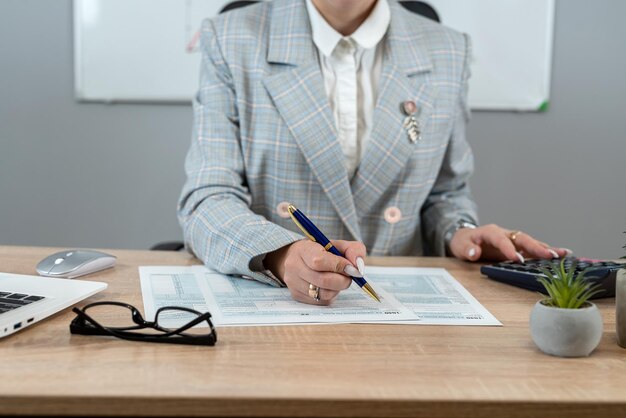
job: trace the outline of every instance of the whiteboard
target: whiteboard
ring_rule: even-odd
[[[198,49],[198,30],[203,19],[217,14],[229,0],[74,0],[74,44],[75,94],[77,99],[87,101],[124,102],[189,102],[198,88],[200,57]],[[472,109],[533,111],[545,108],[549,98],[555,0],[427,0],[437,12],[443,24],[469,34],[473,44],[472,76],[470,80],[469,104]]]

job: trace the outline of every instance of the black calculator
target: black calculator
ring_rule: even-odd
[[[536,278],[537,275],[545,277],[541,269],[550,269],[556,264],[560,263],[560,260],[530,259],[523,263],[507,261],[481,267],[481,273],[494,280],[526,289],[540,292],[546,294],[545,288],[541,284]],[[626,266],[622,263],[617,263],[609,261],[592,260],[584,258],[567,257],[564,264],[567,269],[576,263],[575,274],[589,268],[583,277],[594,284],[599,284],[598,293],[591,298],[593,299],[611,297],[615,296],[615,286],[617,271],[621,268]]]

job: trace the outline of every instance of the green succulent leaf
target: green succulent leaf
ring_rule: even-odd
[[[567,270],[565,267],[565,259],[562,259],[560,263],[553,263],[551,268],[544,268],[541,270],[543,275],[536,276],[537,280],[542,284],[548,295],[548,299],[544,302],[550,306],[569,309],[577,309],[584,305],[591,297],[601,292],[599,284],[593,285],[589,282],[585,280],[585,275],[590,269],[586,269],[575,275],[576,267],[575,261]]]

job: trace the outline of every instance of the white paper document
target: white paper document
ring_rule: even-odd
[[[304,304],[293,300],[288,289],[274,287],[252,280],[220,274],[201,266],[144,266],[139,268],[145,314],[149,320],[153,320],[157,309],[167,306],[187,307],[200,312],[211,311],[214,326],[274,325],[329,323],[382,323],[448,325],[502,325],[499,321],[490,313],[443,268],[413,268],[367,267],[365,276],[381,298],[381,303],[374,301],[355,284],[340,293],[330,306],[317,306]],[[180,314],[159,319],[161,324],[168,327],[180,326],[189,321],[190,316]]]

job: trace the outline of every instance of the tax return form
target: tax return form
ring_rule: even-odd
[[[502,326],[500,322],[477,301],[473,296],[443,268],[366,267],[366,277],[381,297],[381,303],[372,300],[355,285],[344,291],[328,306],[309,305],[293,300],[288,289],[275,287],[249,279],[224,275],[213,271],[203,266],[141,266],[139,270],[145,314],[148,320],[153,320],[157,309],[166,306],[178,306],[190,308],[203,313],[209,310],[214,326],[279,325],[335,323],[393,323],[402,324]],[[160,318],[161,325],[172,328],[182,326],[192,318],[183,313]]]

